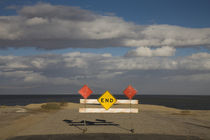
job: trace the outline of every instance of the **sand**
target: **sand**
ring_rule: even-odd
[[[6,107],[0,108],[0,140],[4,140],[8,139],[13,140],[36,140],[48,139],[52,140],[57,139],[106,139],[155,139],[168,139],[172,140],[185,139],[210,139],[210,110],[200,111],[202,110],[183,110],[154,105],[134,105],[139,108],[139,114],[84,114],[78,113],[78,109],[81,105],[74,103],[69,103],[64,107],[56,111],[44,111],[40,110],[41,104],[32,104],[25,106]],[[90,105],[87,107],[102,107],[99,105]],[[87,120],[87,127],[84,126],[83,120]],[[120,104],[113,107],[123,107]],[[130,129],[134,129],[134,133],[131,133]],[[83,134],[85,128],[88,130]]]

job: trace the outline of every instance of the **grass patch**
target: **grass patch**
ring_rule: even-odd
[[[176,113],[172,113],[172,115],[192,115],[192,112],[188,110],[183,110],[181,111]]]
[[[60,106],[67,106],[69,104],[66,102],[60,102],[60,104],[59,102]]]
[[[9,106],[4,105],[0,105],[0,108],[7,108]]]
[[[47,103],[43,105],[42,104],[41,109],[46,110],[56,110],[61,108],[61,105],[58,103]]]
[[[180,110],[180,115],[191,115],[192,114],[191,111],[187,110],[182,110],[181,112]]]

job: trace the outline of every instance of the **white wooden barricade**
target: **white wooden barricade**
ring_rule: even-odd
[[[138,108],[111,108],[107,110],[104,108],[79,108],[79,112],[82,113],[138,113]],[[126,100],[121,99],[117,100],[115,104],[138,104],[138,100]],[[97,99],[80,99],[80,103],[83,104],[100,104]]]

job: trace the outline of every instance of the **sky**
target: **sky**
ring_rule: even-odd
[[[114,94],[122,94],[122,91],[130,84],[138,90],[138,95],[210,95],[210,20],[209,16],[210,12],[210,0],[204,0],[116,0],[84,0],[80,1],[76,0],[1,0],[0,3],[0,94],[10,95],[13,94],[78,94],[77,91],[86,83],[94,92],[94,94],[101,94],[107,90]]]

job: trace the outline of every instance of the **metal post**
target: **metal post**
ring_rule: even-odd
[[[86,121],[84,118],[84,127],[83,132],[84,134],[87,130]],[[85,111],[86,113],[86,97],[85,99],[84,105]]]
[[[134,129],[132,128],[133,126],[132,127],[132,122],[131,109],[131,99],[129,99],[130,101],[130,114],[129,112],[130,118],[131,127],[130,132],[133,133],[134,133]]]

